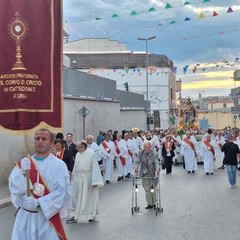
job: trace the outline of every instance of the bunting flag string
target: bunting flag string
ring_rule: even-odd
[[[185,65],[183,68],[183,74],[191,73],[195,74],[197,72],[201,71],[203,72],[208,71],[208,72],[212,71],[216,71],[216,69],[229,68],[235,67],[240,65],[240,58],[238,57],[237,57],[233,60],[229,61],[225,59],[219,62],[200,63]],[[101,75],[102,77],[106,77],[111,74],[115,74],[120,75],[123,77],[136,74],[136,75],[140,76],[146,72],[145,68],[134,68],[128,69],[130,68],[120,69],[96,68],[92,68],[86,71],[89,74],[98,76]],[[159,75],[163,74],[167,75],[170,71],[173,75],[177,73],[177,66],[172,67],[169,72],[169,68],[164,68],[152,66],[148,68],[148,75],[150,76],[156,74],[154,75]]]
[[[156,9],[155,7],[151,7],[146,11],[142,12],[138,12],[134,10],[132,10],[129,12],[129,16],[134,16],[146,14],[153,13],[159,14],[159,11],[165,11],[169,9],[171,9],[188,6],[190,5],[193,6],[190,2],[185,1],[183,4],[174,6],[168,3],[167,2],[164,8],[162,8]],[[120,18],[126,16],[126,14],[122,14],[118,13],[115,12],[108,16],[100,17],[102,16],[97,16],[93,19],[83,19],[75,21],[71,21],[65,20],[65,23],[82,22],[88,22],[94,20],[98,21],[101,20],[108,20],[109,22],[109,18],[115,19]],[[197,4],[198,3],[194,3],[194,6],[199,4],[206,3],[210,2],[210,0],[203,0],[203,1]],[[231,8],[230,6],[226,12],[226,13],[230,13],[233,12],[232,6]],[[202,18],[205,18],[205,16],[202,12],[199,16],[200,20]],[[218,16],[218,14],[216,14],[216,11],[213,11],[213,15],[211,16]],[[176,20],[171,20],[170,23],[174,21],[176,22]],[[162,25],[164,24],[159,24]]]
[[[207,70],[208,71],[213,71],[213,69],[215,70],[218,68],[231,68],[240,65],[240,58],[238,57],[237,56],[234,60],[230,61],[225,60],[225,59],[220,62],[214,62],[198,64],[186,65],[183,68],[183,74],[187,74],[187,72],[188,70],[188,73],[193,73],[194,75],[197,71],[201,71],[203,72]]]

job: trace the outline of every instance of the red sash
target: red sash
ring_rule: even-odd
[[[131,152],[129,147],[128,146],[126,141],[127,149],[128,149],[128,153],[132,159],[133,155],[132,152]]]
[[[170,143],[169,148],[167,143],[169,142],[165,141],[164,144],[166,150],[169,150],[169,153],[172,149],[173,142],[171,140]]]
[[[179,142],[173,137],[172,136],[173,141],[177,147],[178,145],[179,147]]]
[[[111,152],[111,151],[105,141],[104,141],[101,143],[104,148],[108,154]]]
[[[117,143],[117,140],[115,140],[114,143],[116,150],[117,154],[119,155],[121,153]],[[127,165],[126,164],[126,159],[121,156],[120,155],[120,159],[123,166]]]
[[[52,226],[54,230],[57,234],[61,240],[67,240],[67,238],[61,221],[59,212],[49,219],[49,221]],[[31,168],[29,171],[30,179],[32,183],[38,182],[37,181],[37,170],[33,159],[31,157],[30,160],[31,164]],[[43,184],[45,187],[44,193],[43,197],[44,196],[50,193],[50,191],[47,185],[40,174],[39,175],[39,183]],[[15,163],[21,170],[21,160]],[[31,193],[34,198],[40,198],[40,196],[35,195],[31,189]]]
[[[213,147],[210,143],[210,141],[209,143],[206,139],[203,143],[207,146],[208,150],[212,152],[210,153],[214,154],[212,155],[215,156],[215,152]]]
[[[63,159],[64,151],[65,153],[65,148],[62,148],[59,154],[56,154],[56,157],[62,160]]]
[[[194,151],[195,155],[196,158],[197,156],[194,145],[188,138],[184,138],[183,141],[190,146],[193,151]]]
[[[224,146],[220,143],[218,143],[219,147],[222,148]]]

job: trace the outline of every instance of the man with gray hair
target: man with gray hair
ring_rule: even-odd
[[[158,183],[156,176],[156,174],[160,174],[160,168],[158,159],[158,155],[155,151],[151,149],[151,143],[147,141],[144,145],[144,149],[139,152],[137,160],[134,163],[134,171],[139,174],[139,177],[142,177],[142,184],[145,191],[147,206],[145,209],[151,209],[156,207],[156,195],[155,190],[152,194],[151,190],[153,187],[156,188]]]

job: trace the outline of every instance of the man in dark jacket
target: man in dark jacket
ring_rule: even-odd
[[[233,143],[234,137],[233,139],[233,135],[229,135],[228,138],[228,142],[224,144],[222,148],[221,149],[222,153],[223,151],[225,156],[224,159],[224,163],[226,166],[227,171],[228,175],[229,183],[231,184],[228,186],[232,188],[235,187],[236,181],[236,173],[238,161],[237,159],[237,155],[240,153],[239,148],[237,144]]]

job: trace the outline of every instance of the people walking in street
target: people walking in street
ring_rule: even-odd
[[[70,170],[71,172],[72,170],[74,165],[75,157],[77,153],[76,145],[77,144],[73,143],[73,134],[69,132],[69,133],[66,134],[66,149],[68,150],[70,158],[71,158],[70,167],[71,165]]]
[[[167,137],[166,135],[166,140],[163,144],[162,151],[162,156],[163,156],[166,169],[166,174],[171,174],[172,172],[172,168],[173,158],[175,155],[175,151],[174,153],[175,147],[175,145],[173,141],[171,136],[169,134]]]
[[[74,223],[76,222],[81,223],[92,222],[96,221],[96,217],[98,213],[99,191],[99,187],[102,187],[104,185],[99,166],[96,153],[92,149],[88,148],[86,141],[79,141],[77,144],[77,148],[78,152],[76,156],[74,168],[72,173],[71,184],[71,201],[70,216],[72,217],[65,222],[70,223]]]
[[[236,183],[237,174],[236,174],[238,162],[238,156],[240,152],[237,144],[233,143],[234,139],[235,138],[231,135],[229,135],[228,138],[228,142],[224,144],[221,150],[223,153],[224,151],[224,162],[226,166],[228,177],[229,183],[231,188],[235,187]]]
[[[110,136],[109,134],[105,134],[105,141],[103,141],[100,145],[100,158],[101,158],[103,162],[104,174],[104,180],[105,180],[107,184],[109,184],[112,178],[113,172],[113,162],[115,158],[115,147],[114,143],[110,140]]]
[[[116,159],[116,164],[118,172],[118,176],[117,181],[119,181],[123,180],[124,176],[125,174],[126,176],[126,159],[128,156],[128,151],[126,143],[122,138],[122,134],[121,133],[117,133],[117,138],[114,142],[115,147]]]
[[[137,160],[134,163],[134,172],[139,174],[139,177],[142,177],[142,184],[145,191],[146,200],[147,204],[146,209],[150,209],[155,208],[156,202],[156,192],[154,191],[152,192],[151,190],[156,188],[158,181],[157,175],[160,173],[160,168],[158,158],[158,154],[153,150],[152,149],[151,144],[150,142],[146,142],[145,144],[144,142],[144,149],[139,152]]]
[[[180,154],[184,157],[185,169],[189,174],[191,173],[195,173],[195,172],[197,169],[197,158],[198,148],[198,144],[194,137],[191,138],[191,132],[187,130],[186,134],[181,143],[181,147]]]
[[[215,167],[216,154],[217,154],[216,150],[218,147],[215,141],[214,140],[210,140],[212,139],[210,134],[208,134],[207,136],[206,134],[206,139],[201,143],[200,150],[200,156],[202,157],[204,164],[204,173],[206,173],[206,175],[213,174]]]
[[[12,240],[41,240],[45,239],[58,240],[66,240],[67,238],[62,225],[60,217],[65,217],[67,216],[70,197],[70,184],[68,170],[66,164],[50,153],[54,138],[53,134],[47,129],[42,128],[42,129],[36,131],[34,136],[35,148],[36,153],[31,157],[26,157],[17,162],[9,177],[9,191],[10,189],[13,204],[18,208],[12,234]],[[28,186],[30,186],[30,191],[28,191]]]

